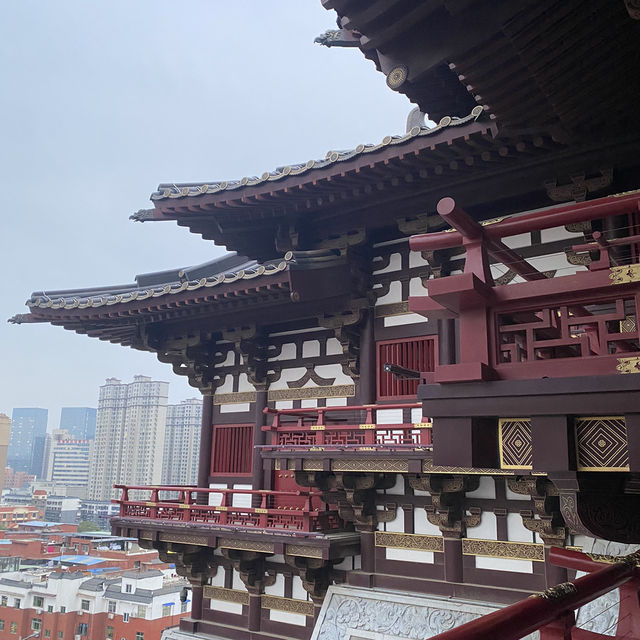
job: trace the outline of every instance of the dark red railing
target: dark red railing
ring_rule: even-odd
[[[640,640],[640,608],[638,597],[640,586],[640,572],[638,568],[640,551],[625,557],[611,559],[610,565],[595,561],[586,554],[559,548],[551,548],[550,559],[553,564],[590,573],[573,581],[549,589],[542,593],[433,637],[434,640],[517,640],[536,631],[540,631],[540,640],[623,640]],[[616,589],[620,588],[620,602],[615,631],[607,629],[607,634],[589,631],[576,627],[575,610]]]
[[[309,449],[362,451],[431,450],[432,445],[431,432],[431,423],[427,418],[417,423],[376,424],[377,412],[382,410],[413,409],[421,408],[422,404],[413,403],[409,404],[398,404],[343,406],[302,409],[277,409],[265,408],[264,413],[273,415],[272,424],[261,428],[271,433],[271,443],[260,447],[264,450],[311,450]],[[354,415],[361,418],[360,422],[352,421]],[[345,418],[341,418],[340,414],[350,414]],[[340,420],[350,422],[346,424]]]
[[[155,520],[185,522],[235,527],[308,532],[318,532],[343,529],[344,525],[335,510],[331,510],[320,498],[321,493],[306,491],[284,491],[211,489],[177,486],[137,486],[115,485],[122,493],[121,499],[113,501],[120,505],[120,517]],[[260,505],[255,507],[237,505],[241,500]],[[130,491],[137,494],[133,500],[130,496]]]
[[[438,212],[453,228],[452,232],[431,233],[412,237],[409,244],[415,252],[463,246],[466,251],[464,272],[429,281],[428,296],[410,298],[410,309],[432,319],[459,318],[459,363],[438,365],[432,373],[424,372],[423,379],[428,382],[450,382],[485,379],[513,379],[614,374],[640,354],[640,296],[640,266],[638,262],[640,242],[640,192],[559,207],[534,213],[515,216],[484,226],[477,223],[449,197],[438,202]],[[503,243],[503,238],[578,223],[590,223],[583,228],[587,240],[577,243],[569,239],[561,250],[556,242],[550,245],[556,271],[543,273]],[[507,284],[495,283],[491,273],[491,262],[502,264],[526,281]],[[572,256],[574,267],[565,263],[564,254]],[[565,276],[563,264],[575,273]]]

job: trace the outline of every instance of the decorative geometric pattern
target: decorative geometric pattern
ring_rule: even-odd
[[[256,392],[247,392],[217,393],[214,396],[213,401],[215,405],[230,404],[238,404],[251,403],[256,401]]]
[[[462,551],[463,555],[468,555],[499,558],[503,558],[544,562],[544,544],[498,541],[466,538],[462,540]]]
[[[173,534],[169,534],[161,533],[159,539],[163,542],[183,543],[191,545],[200,546],[208,546],[208,538],[204,536],[187,535]]]
[[[273,554],[274,552],[274,547],[273,543],[244,540],[240,540],[231,538],[220,538],[218,541],[218,548],[226,548],[239,550],[252,551]]]
[[[385,532],[377,531],[375,534],[375,546],[380,547],[407,549],[437,552],[444,552],[443,537],[439,536]]]
[[[629,457],[625,419],[621,416],[597,417],[579,417],[575,419],[575,434],[578,463],[577,468],[581,471],[629,471]]]
[[[531,422],[530,418],[499,418],[500,463],[502,469],[532,469],[532,457]]]
[[[422,472],[425,473],[459,474],[470,475],[492,475],[509,476],[514,475],[512,471],[488,468],[472,468],[453,466],[439,466],[433,465],[433,461],[431,457],[422,462]]]
[[[248,592],[207,585],[203,587],[203,597],[206,598],[237,603],[245,605],[249,605],[249,596]]]
[[[261,605],[263,609],[270,609],[305,615],[306,616],[314,616],[314,602],[269,595],[264,594],[261,599]]]
[[[319,547],[315,546],[297,545],[291,545],[287,544],[285,548],[286,555],[302,557],[318,558],[322,558],[323,553],[323,549]]]
[[[354,460],[344,459],[333,460],[331,466],[332,471],[375,472],[373,471],[384,472],[395,472],[399,473],[408,472],[408,463],[406,460],[396,459],[385,460],[383,456],[379,459],[374,458],[370,459]]]
[[[285,389],[269,390],[268,395],[268,402],[292,400],[315,399],[322,398],[345,397],[353,397],[355,394],[355,385],[351,384],[339,385],[320,387],[307,387],[300,389]]]

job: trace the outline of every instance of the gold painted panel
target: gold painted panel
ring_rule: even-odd
[[[331,471],[337,471],[368,472],[394,472],[399,473],[408,472],[408,464],[407,460],[397,459],[385,459],[384,454],[379,458],[345,459],[336,459],[331,462]]]
[[[355,385],[351,384],[339,385],[320,387],[307,387],[296,389],[277,389],[268,391],[268,402],[292,400],[297,400],[340,397],[351,397],[355,396]]]
[[[515,474],[511,471],[501,469],[483,468],[472,468],[452,466],[439,466],[433,465],[433,460],[430,458],[423,461],[422,468],[423,473],[438,473],[449,474],[453,473],[457,474],[474,475],[495,475],[510,476]]]
[[[256,391],[250,391],[248,392],[218,393],[214,395],[213,401],[215,405],[230,404],[239,404],[252,403],[256,401]]]
[[[270,609],[288,612],[312,617],[314,614],[314,606],[313,602],[264,594],[261,599],[261,604],[263,609]]]
[[[218,538],[218,548],[226,548],[240,550],[252,551],[272,554],[274,551],[274,546],[272,543],[248,540],[240,540],[233,538]]]
[[[409,304],[407,300],[402,302],[380,305],[375,307],[375,318],[382,318],[408,314],[409,312]]]
[[[377,531],[375,534],[375,546],[437,552],[444,552],[443,538],[439,536],[416,534],[408,534],[402,533]]]
[[[180,534],[160,533],[159,540],[165,542],[181,543],[199,546],[208,546],[208,540],[206,536],[200,536],[185,534]]]
[[[203,588],[203,597],[206,598],[237,603],[244,605],[249,605],[249,592],[206,585]]]
[[[462,551],[463,555],[469,555],[499,558],[523,560],[541,562],[545,562],[544,548],[543,544],[474,539],[464,538],[462,541]]]
[[[532,449],[531,418],[500,418],[498,422],[500,461],[500,466],[504,469],[532,469]]]
[[[629,471],[629,456],[626,424],[624,416],[590,416],[586,417],[576,417],[574,427],[577,455],[577,467],[579,471]]]
[[[287,544],[285,548],[285,554],[287,555],[299,557],[322,558],[322,549],[317,547],[313,547],[302,545],[291,545]]]

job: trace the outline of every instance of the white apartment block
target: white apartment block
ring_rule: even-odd
[[[46,480],[60,485],[73,486],[88,486],[90,462],[93,444],[92,440],[73,439],[67,430],[55,430],[52,434],[47,436],[47,441],[45,451],[44,476]]]
[[[119,497],[119,491],[111,489],[114,484],[144,485],[161,483],[162,455],[165,439],[165,426],[168,397],[168,383],[153,380],[148,376],[136,375],[132,383],[126,384],[115,378],[109,378],[100,389],[97,414],[96,435],[93,451],[89,487],[89,500],[106,500]]]
[[[190,398],[177,405],[171,405],[167,406],[167,412],[163,459],[162,484],[176,484],[187,485],[196,484],[197,480],[202,412],[202,398]]]

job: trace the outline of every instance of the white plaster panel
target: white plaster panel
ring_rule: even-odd
[[[422,507],[414,507],[414,533],[425,535],[433,535],[440,536],[441,534],[439,528],[428,520],[426,510]]]
[[[324,378],[335,378],[334,385],[342,385],[353,384],[353,379],[346,375],[343,371],[341,365],[337,364],[330,364],[326,365],[319,365],[315,366],[315,372],[320,376]],[[308,384],[304,386],[316,386],[312,384]]]
[[[477,556],[476,559],[476,568],[521,573],[533,573],[533,564],[531,561],[503,558],[493,558]]]
[[[376,424],[403,424],[402,413],[402,409],[381,409],[376,411]]]
[[[220,413],[231,413],[246,412],[250,411],[250,403],[238,403],[234,404],[224,404],[220,405]]]
[[[298,626],[306,626],[306,616],[301,614],[297,614],[288,612],[271,609],[269,613],[270,620],[283,623],[290,624]]]
[[[422,417],[423,419],[422,412],[422,408],[413,408],[415,409],[411,409],[411,421],[414,423],[423,422]]]
[[[374,259],[373,264],[373,274],[381,274],[401,270],[402,266],[402,258],[400,253],[392,253],[389,258],[389,263],[386,267],[379,269],[375,269],[376,264],[379,260]]]
[[[400,474],[395,475],[395,482],[394,486],[384,492],[387,494],[394,495],[405,495],[405,485],[403,476]]]
[[[347,406],[347,398],[327,398],[326,401],[326,406]]]
[[[264,591],[267,594],[277,596],[284,597],[285,589],[285,578],[283,574],[276,574],[275,581],[273,585],[265,586]]]
[[[326,355],[341,355],[343,352],[342,347],[340,343],[336,338],[332,337],[327,339],[326,348]]]
[[[296,358],[296,347],[295,343],[284,343],[281,348],[281,351],[279,355],[269,358],[269,361],[292,360]]]
[[[293,368],[287,368],[283,369],[280,379],[274,382],[270,385],[270,389],[274,390],[279,389],[289,389],[287,382],[298,381],[306,372],[306,368],[302,367],[295,367]]]
[[[232,494],[232,506],[246,508],[250,508],[252,505],[252,494],[246,493],[241,493],[237,494]],[[237,484],[232,487],[236,490],[251,490],[252,486],[250,485],[245,485]]]
[[[225,575],[225,571],[223,567],[219,567],[216,574],[210,578],[209,583],[210,585],[215,586],[224,587]]]
[[[481,515],[481,519],[479,525],[475,527],[467,528],[467,537],[477,539],[497,540],[497,522],[495,514],[485,511]]]
[[[293,407],[293,401],[276,401],[275,404],[275,409],[281,410],[282,409],[292,409]]]
[[[386,295],[381,297],[376,300],[375,307],[383,304],[388,304],[402,301],[402,285],[400,281],[392,281],[389,287],[389,291]]]
[[[402,326],[407,324],[426,323],[427,319],[423,316],[413,313],[408,313],[406,314],[396,315],[383,318],[385,327],[398,326]]]
[[[235,358],[236,354],[234,350],[232,349],[227,352],[227,354],[225,360],[219,365],[217,365],[223,367],[230,366],[231,366],[235,364]]]
[[[493,478],[489,476],[481,476],[478,489],[470,492],[466,492],[467,497],[486,499],[495,499],[496,495],[495,486],[495,482]]]
[[[320,342],[317,340],[310,340],[308,341],[304,341],[302,347],[302,358],[319,357],[320,355]]]
[[[308,594],[304,588],[301,578],[298,576],[293,576],[292,581],[292,599],[308,600]]]
[[[396,512],[396,517],[391,521],[384,523],[379,523],[378,526],[380,530],[385,530],[391,532],[404,532],[404,510],[398,506]]]
[[[570,232],[565,229],[564,226],[541,230],[541,239],[542,243],[546,243],[561,240],[569,239],[577,243],[583,236],[583,234],[579,232]]]
[[[244,584],[241,579],[239,573],[236,569],[232,569],[232,588],[237,590],[246,591]]]
[[[208,504],[211,506],[219,506],[222,502],[222,498],[223,494],[221,493],[208,493]],[[209,484],[210,488],[214,489],[217,488],[226,489],[228,485],[224,484],[214,484],[216,485]]]
[[[423,296],[427,295],[427,289],[423,286],[421,277],[415,277],[410,279],[409,284],[409,296]]]
[[[229,602],[215,599],[211,599],[210,603],[210,608],[217,611],[235,614],[240,615],[242,614],[242,604],[234,602]]]
[[[254,391],[255,388],[249,381],[246,373],[240,373],[238,377],[238,391],[241,392]]]
[[[412,268],[428,265],[429,264],[427,260],[423,258],[421,252],[417,251],[409,251],[409,267]]]
[[[423,563],[432,564],[434,563],[434,552],[406,549],[386,548],[386,559],[391,560]]]
[[[522,517],[517,513],[507,513],[507,537],[508,541],[523,542],[527,542],[529,543],[533,541],[534,537],[533,533],[525,528],[522,521]]]
[[[585,266],[573,265],[568,264],[564,254],[559,255],[556,254],[552,255],[546,255],[530,258],[526,261],[540,271],[558,270],[558,275],[568,275],[578,270],[584,271],[588,269]]]
[[[503,238],[503,243],[508,247],[512,249],[524,247],[527,247],[531,245],[531,238],[530,233],[525,233],[516,235]]]
[[[224,383],[216,389],[216,393],[228,393],[233,392],[233,376],[229,374],[225,374]]]
[[[304,399],[302,400],[301,401],[301,408],[315,408],[319,405],[317,399]]]

